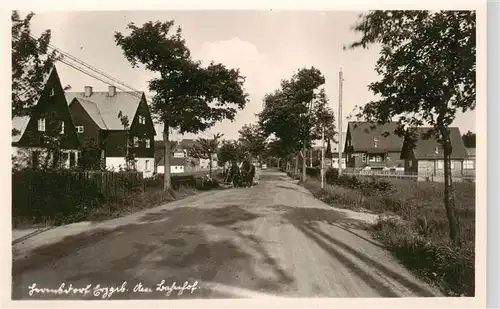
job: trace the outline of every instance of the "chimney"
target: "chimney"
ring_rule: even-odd
[[[84,95],[86,97],[90,97],[92,94],[93,89],[92,86],[85,86],[85,90]]]
[[[114,86],[109,86],[108,90],[108,94],[111,98],[112,97],[115,95],[116,91],[116,87]]]

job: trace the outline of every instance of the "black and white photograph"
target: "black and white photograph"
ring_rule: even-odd
[[[437,9],[295,10],[291,9],[227,10],[120,10],[53,10],[32,8],[11,10],[11,208],[12,236],[11,301],[76,301],[266,299],[322,299],[407,299],[409,307],[420,298],[471,300],[485,298],[482,263],[485,253],[485,209],[479,217],[480,167],[485,164],[483,113],[486,104],[479,76],[484,78],[478,43],[480,16],[476,9]]]

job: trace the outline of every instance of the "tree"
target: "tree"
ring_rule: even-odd
[[[18,11],[13,11],[11,15],[12,26],[11,30],[12,40],[12,49],[11,53],[12,69],[12,82],[11,105],[12,118],[17,117],[30,116],[44,88],[44,84],[46,77],[53,67],[56,61],[62,59],[62,55],[58,53],[54,50],[50,51],[49,46],[51,38],[51,30],[45,30],[38,39],[31,35],[31,21],[35,14],[30,11],[23,20]],[[60,150],[60,138],[56,138],[61,128],[52,125],[54,132],[48,132],[44,138],[45,147],[47,151],[43,168],[49,168],[54,169],[62,166]],[[21,133],[13,128],[12,135],[14,136]],[[65,90],[71,87],[66,86]],[[15,155],[12,159],[16,160]]]
[[[208,66],[204,67],[198,62],[192,60],[190,52],[182,35],[182,30],[179,26],[174,31],[174,21],[154,22],[150,21],[139,27],[132,23],[128,24],[129,35],[125,36],[117,31],[114,36],[117,46],[121,47],[126,58],[134,68],[142,64],[147,70],[157,73],[157,77],[149,81],[149,90],[155,93],[150,104],[152,113],[155,119],[163,124],[163,139],[165,146],[165,160],[164,191],[171,191],[170,166],[170,142],[169,129],[175,129],[180,133],[198,133],[212,127],[216,123],[225,119],[233,121],[238,109],[243,109],[247,102],[247,96],[243,88],[244,79],[238,69],[228,69],[223,64],[211,62]]]
[[[213,138],[211,139],[199,138],[194,146],[192,150],[191,156],[195,158],[204,159],[209,159],[209,173],[210,179],[212,176],[212,169],[213,165],[214,155],[217,154],[220,142],[220,138],[224,135],[220,134],[215,134]]]
[[[476,146],[476,134],[471,132],[472,131],[468,131],[467,133],[462,136],[462,137],[465,147],[470,148],[475,148]]]
[[[311,67],[310,69],[304,68],[297,71],[290,80],[282,80],[280,89],[272,93],[266,95],[264,99],[265,106],[263,110],[259,115],[259,124],[267,135],[274,134],[277,139],[279,139],[284,151],[289,154],[296,153],[296,172],[298,168],[299,154],[302,156],[302,179],[305,180],[305,153],[307,148],[310,148],[311,141],[319,138],[313,128],[315,121],[313,110],[313,102],[316,97],[318,88],[326,82],[322,74],[318,69]]]
[[[241,146],[244,150],[246,154],[253,158],[254,157],[260,157],[265,150],[266,146],[266,140],[267,138],[265,134],[262,130],[260,126],[251,124],[249,125],[245,125],[238,131],[239,135],[239,141]]]
[[[237,148],[239,148],[238,142],[234,141],[224,140],[223,142],[222,140],[220,147],[218,148],[217,155],[218,163],[222,165],[225,165],[226,163],[230,163],[237,162],[240,158],[241,154],[240,156],[241,150]]]
[[[444,202],[449,223],[450,237],[454,245],[461,246],[461,241],[458,217],[456,213],[451,173],[450,155],[452,151],[452,147],[448,128],[454,120],[457,111],[465,112],[475,108],[476,83],[475,79],[476,69],[476,16],[474,11],[372,11],[362,16],[353,29],[362,34],[361,40],[351,43],[349,48],[366,47],[372,44],[381,44],[381,51],[375,69],[382,77],[380,81],[375,82],[367,86],[382,99],[370,102],[360,109],[360,115],[366,119],[383,123],[394,119],[399,122],[398,134],[404,134],[404,127],[408,127],[407,134],[414,141],[415,137],[413,128],[427,123],[433,128],[432,132],[442,144],[444,152],[445,177]]]
[[[12,64],[12,92],[11,96],[12,104],[12,117],[30,115],[33,107],[36,103],[36,99],[40,96],[44,85],[44,78],[50,71],[56,61],[63,57],[54,50],[49,51],[49,47],[51,36],[51,30],[45,30],[38,39],[31,35],[31,21],[35,14],[31,12],[22,20],[18,11],[13,11],[11,16],[12,26],[12,50],[11,54]]]
[[[101,150],[98,144],[94,138],[89,138],[84,141],[82,146],[81,155],[78,161],[79,167],[84,170],[98,170],[102,169],[103,162],[101,162]]]
[[[125,170],[130,171],[135,171],[136,169],[136,162],[135,155],[131,149],[131,144],[135,144],[133,140],[131,140],[132,138],[129,133],[130,127],[130,122],[128,118],[128,116],[123,114],[120,110],[117,116],[121,123],[124,129],[125,135],[125,139],[126,143],[124,147],[125,147],[125,154],[126,152],[125,159]]]

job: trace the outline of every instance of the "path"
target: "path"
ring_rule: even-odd
[[[364,231],[358,227],[364,222],[374,222],[376,216],[335,209],[314,198],[310,193],[280,172],[263,171],[259,185],[252,188],[238,188],[205,193],[96,226],[90,231],[79,233],[36,248],[37,236],[15,246],[15,252],[28,258],[15,260],[13,274],[13,299],[43,299],[96,299],[93,290],[99,283],[101,287],[120,286],[127,281],[123,292],[115,291],[111,299],[219,298],[274,297],[406,297],[435,296],[440,294],[415,278]],[[75,288],[85,288],[88,284],[90,293],[58,296],[38,293],[28,296],[28,286],[34,283],[41,288],[58,288],[62,282]],[[199,282],[191,294],[187,289],[180,297],[176,291],[168,296],[154,289],[164,279],[166,285]],[[140,282],[143,292],[136,291]],[[150,286],[154,292],[144,292]]]

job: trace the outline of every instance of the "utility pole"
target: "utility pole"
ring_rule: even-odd
[[[322,138],[321,157],[321,188],[324,189],[325,175],[324,167],[325,151],[325,141],[324,130],[324,126],[322,129]]]
[[[339,99],[338,120],[339,141],[338,149],[338,174],[341,175],[342,173],[342,149],[343,141],[342,112],[342,102],[343,80],[343,76],[342,67],[340,67],[339,76]]]

